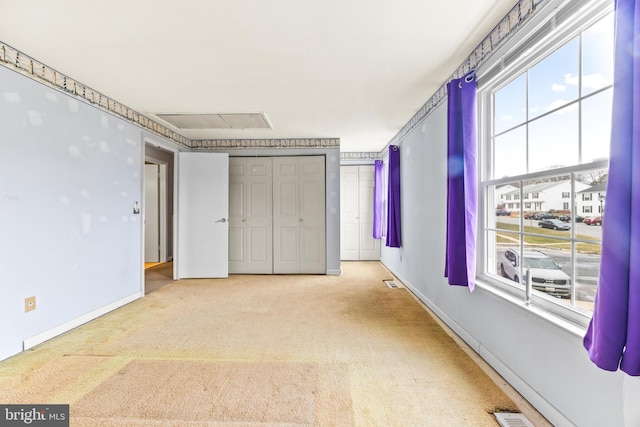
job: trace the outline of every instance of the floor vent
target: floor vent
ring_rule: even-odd
[[[517,413],[494,413],[500,426],[505,427],[535,427],[523,414]]]
[[[392,280],[384,280],[384,282],[389,288],[393,289],[397,289],[402,287],[396,281]]]

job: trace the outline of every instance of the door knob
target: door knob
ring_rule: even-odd
[[[222,218],[218,220],[217,219],[216,223],[226,223],[227,219],[226,221],[226,218]]]

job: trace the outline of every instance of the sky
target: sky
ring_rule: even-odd
[[[578,36],[551,53],[531,68],[495,93],[495,155],[494,179],[600,160],[608,157],[610,132],[612,88],[589,97],[589,95],[613,83],[613,15],[610,14],[583,32],[582,40]],[[579,104],[582,104],[582,130],[580,126]],[[528,167],[527,162],[527,130],[529,137]],[[580,69],[581,57],[580,46],[582,41],[582,71]],[[581,96],[585,97],[581,103],[574,102]],[[530,121],[526,127],[527,114]]]

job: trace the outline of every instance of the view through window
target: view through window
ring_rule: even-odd
[[[487,128],[491,129],[486,148],[488,166],[483,182],[487,218],[484,229],[484,263],[486,272],[504,287],[527,297],[526,283],[529,279],[533,297],[584,314],[592,312],[599,271],[603,223],[606,219],[606,187],[608,170],[613,74],[613,13],[592,12],[592,16],[583,18],[583,25],[561,41],[547,40],[546,54],[532,55],[532,62],[515,70],[508,70],[483,90],[491,94],[492,114],[487,114]]]

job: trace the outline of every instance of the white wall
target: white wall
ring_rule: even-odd
[[[449,286],[444,277],[446,209],[446,101],[412,131],[400,142],[402,195],[402,235],[403,247],[398,249],[383,247],[382,262],[425,303],[547,417],[556,426],[625,426],[638,425],[637,413],[624,416],[625,411],[632,411],[640,400],[639,381],[621,374],[602,371],[590,362],[582,344],[582,337],[535,315],[523,305],[508,301],[480,288],[471,293],[464,287]]]
[[[0,118],[2,127],[0,146],[0,360],[22,351],[24,340],[28,347],[78,324],[141,296],[142,283],[141,216],[133,213],[134,203],[142,204],[142,131],[137,127],[4,67],[0,67]],[[25,314],[24,299],[36,295],[36,310]]]

